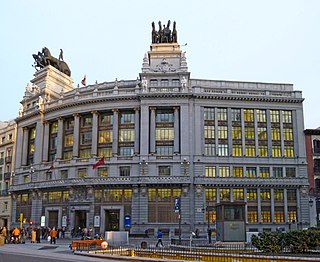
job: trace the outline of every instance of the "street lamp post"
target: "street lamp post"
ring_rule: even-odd
[[[29,171],[30,177],[30,182],[33,182],[33,175],[35,171],[35,170],[33,166],[31,166]]]

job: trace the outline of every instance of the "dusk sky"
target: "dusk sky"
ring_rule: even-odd
[[[88,84],[107,81],[136,79],[141,71],[142,61],[151,43],[151,21],[166,23],[169,19],[177,23],[178,41],[185,51],[191,78],[294,84],[294,89],[303,91],[305,128],[317,128],[320,124],[320,113],[316,113],[320,108],[320,0],[248,0],[168,1],[126,0],[108,1],[60,0],[50,1],[30,0],[26,1],[11,0],[2,2],[0,20],[1,36],[0,69],[1,82],[0,111],[0,120],[4,121],[16,118],[27,83],[33,78],[34,71],[32,54],[37,53],[45,46],[49,48],[52,55],[58,58],[60,47],[64,52],[64,59],[70,67],[75,88],[86,73]]]

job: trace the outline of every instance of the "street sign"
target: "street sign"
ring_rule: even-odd
[[[124,218],[124,227],[127,228],[131,228],[131,216],[130,215],[126,215]]]

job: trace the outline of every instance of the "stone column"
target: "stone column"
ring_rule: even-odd
[[[269,108],[266,112],[267,124],[267,134],[268,152],[268,156],[272,157],[272,139],[271,124],[270,115],[270,111]]]
[[[99,126],[98,121],[98,117],[99,115],[97,111],[93,111],[95,112],[92,112],[93,116],[92,129],[92,137],[91,154],[93,156],[97,156],[97,152],[98,138],[98,130]]]
[[[23,130],[23,139],[22,156],[22,166],[26,166],[27,165],[28,151],[29,132],[29,129],[26,127],[24,127]]]
[[[60,117],[58,119],[58,126],[57,143],[57,151],[56,156],[58,160],[61,159],[62,159],[63,143],[63,119],[64,118]]]
[[[151,112],[150,119],[150,153],[155,153],[156,150],[155,145],[155,133],[156,123],[155,114],[156,108],[154,107],[150,107]]]
[[[288,220],[288,206],[287,193],[287,189],[284,189],[283,195],[284,197],[283,202],[284,200],[284,219],[287,224]]]
[[[140,112],[140,108],[134,108],[135,112],[135,119],[134,136],[135,140],[134,141],[134,152],[135,154],[139,154],[140,152]]]
[[[113,109],[114,118],[113,127],[112,151],[112,155],[114,156],[118,155],[118,139],[119,133],[118,135],[119,129],[119,110],[117,109]]]
[[[49,139],[50,123],[47,121],[45,121],[44,126],[44,134],[43,147],[42,158],[43,162],[48,162],[49,158],[48,160],[48,153],[50,149],[49,148]]]
[[[271,222],[275,222],[274,219],[275,210],[274,197],[274,190],[273,188],[269,189],[272,191],[270,191],[271,201]]]
[[[16,144],[16,151],[15,156],[16,162],[15,166],[16,168],[20,168],[22,164],[23,145],[23,129],[19,127],[18,129],[17,127]]]
[[[260,192],[260,188],[258,188],[257,191],[257,203],[258,207],[257,205],[258,211],[258,222],[261,222],[261,201]]]
[[[179,107],[174,107],[174,153],[179,153],[180,151],[180,131],[179,133],[180,126],[179,111]]]
[[[79,142],[80,136],[79,138],[80,130],[80,115],[78,114],[74,114],[74,132],[73,149],[73,158],[78,158],[79,154]]]
[[[43,144],[43,120],[41,119],[40,118],[36,125],[35,145],[34,160],[34,164],[39,164],[42,162]],[[41,117],[42,119],[42,114]]]
[[[146,105],[141,105],[141,110],[140,115],[141,113],[140,122],[140,138],[139,136],[140,144],[140,155],[145,156],[147,156],[149,153],[149,122],[150,118],[149,107]]]

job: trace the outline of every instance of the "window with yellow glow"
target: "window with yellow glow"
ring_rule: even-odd
[[[78,169],[78,176],[79,178],[83,178],[87,177],[87,169]]]
[[[245,127],[245,139],[253,139],[255,138],[255,134],[254,127]]]
[[[270,223],[271,221],[271,211],[269,210],[262,210],[261,213],[261,222],[264,223]]]
[[[103,177],[107,177],[108,175],[108,168],[106,167],[102,167],[98,168],[98,176]]]
[[[272,145],[272,157],[281,157],[281,146],[279,145]]]
[[[216,201],[217,197],[217,192],[216,188],[206,188],[205,190],[206,202],[211,201]]]
[[[265,123],[266,121],[266,110],[262,110],[258,109],[256,110],[257,118],[257,122]]]
[[[244,121],[247,122],[254,122],[254,110],[252,109],[244,109]]]
[[[292,111],[282,111],[282,115],[283,123],[292,123]]]
[[[259,152],[259,156],[262,157],[267,157],[268,155],[268,147],[265,145],[259,145],[258,148]]]
[[[215,136],[214,126],[204,126],[204,138],[209,138],[213,139]]]
[[[254,178],[257,177],[256,167],[247,167],[246,170],[246,177]]]
[[[242,145],[232,145],[232,155],[235,156],[241,156],[243,155],[242,150]]]
[[[243,177],[243,167],[239,167],[235,166],[233,168],[233,177]]]
[[[270,189],[260,189],[260,197],[261,201],[269,201],[271,198],[271,194]]]
[[[56,134],[58,131],[58,123],[59,122],[55,121],[51,123],[51,134]]]
[[[119,133],[119,141],[122,142],[133,142],[134,140],[134,129],[121,129]],[[170,135],[170,129],[166,130],[167,129],[156,129],[156,138],[158,141],[160,135],[161,138],[160,139],[165,140],[165,139],[168,140]],[[172,136],[173,134],[173,129],[172,131]]]
[[[254,201],[257,201],[257,189],[247,189],[247,200],[248,202],[252,201],[256,202]]]
[[[230,201],[230,188],[220,188],[219,191],[220,201]]]
[[[293,141],[293,129],[291,128],[284,128],[283,131],[283,136],[285,141]]]
[[[256,156],[255,151],[255,146],[253,145],[247,145],[245,146],[246,154],[244,154],[248,157],[254,157]]]
[[[218,126],[218,138],[221,139],[227,139],[228,137],[228,127],[226,126]]]
[[[278,202],[276,201],[282,202],[284,199],[284,190],[282,189],[274,189],[274,201]]]
[[[270,171],[268,167],[260,167],[260,172],[259,176],[262,178],[269,178],[270,176]]]
[[[108,147],[104,148],[99,148],[98,151],[98,156],[101,157],[105,156],[106,157],[110,157],[112,154],[112,147]]]
[[[65,138],[64,143],[65,141],[64,146],[66,147],[73,146],[73,136],[74,138],[73,134],[67,134],[69,135],[65,135]]]
[[[233,197],[234,201],[240,201],[244,200],[244,189],[242,188],[234,188],[233,191]]]
[[[98,143],[111,143],[112,141],[112,130],[102,130],[98,132],[100,133],[99,134]]]
[[[216,175],[216,168],[213,166],[206,166],[205,169],[205,176],[208,177],[215,177]]]
[[[217,111],[218,120],[225,121],[227,120],[227,109],[225,108],[218,108]]]
[[[284,157],[291,158],[295,157],[294,156],[294,146],[285,145],[284,148]]]
[[[280,132],[280,128],[272,128],[271,130],[271,134],[272,140],[281,140]]]
[[[270,110],[270,119],[271,123],[279,123],[280,121],[280,119],[279,110]]]
[[[240,139],[242,138],[242,134],[241,127],[237,126],[232,126],[232,139]]]
[[[258,130],[258,140],[262,141],[266,141],[267,139],[267,128],[265,127],[258,127],[257,132]]]
[[[230,168],[227,166],[220,166],[219,169],[219,177],[230,177]]]

